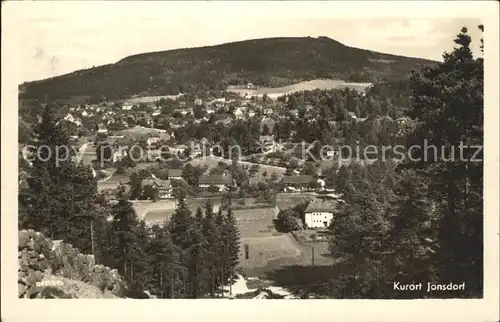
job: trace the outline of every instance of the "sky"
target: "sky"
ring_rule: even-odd
[[[240,40],[273,37],[310,37],[327,36],[349,46],[400,55],[440,60],[444,51],[452,50],[454,37],[462,26],[467,26],[474,41],[474,51],[479,53],[478,49],[480,34],[477,26],[481,21],[473,18],[454,18],[434,16],[426,13],[415,17],[404,17],[396,15],[391,17],[370,14],[368,9],[364,11],[364,16],[355,11],[363,2],[341,5],[341,3],[313,5],[303,6],[298,2],[282,6],[282,2],[270,4],[255,2],[245,5],[228,2],[217,3],[185,3],[145,2],[141,4],[133,2],[54,2],[42,3],[29,2],[18,15],[16,21],[20,82],[42,79],[67,73],[77,70],[115,62],[127,56],[140,53],[190,47],[213,45]],[[422,13],[426,8],[419,6]]]

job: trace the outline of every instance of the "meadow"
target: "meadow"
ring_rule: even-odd
[[[348,88],[360,91],[365,91],[372,83],[348,83],[342,80],[326,79],[313,79],[315,80],[305,81],[290,85],[281,87],[262,87],[255,89],[240,88],[235,86],[229,86],[226,90],[237,93],[243,96],[261,96],[265,94],[270,98],[275,99],[282,95],[289,94],[300,91],[306,91],[318,89],[322,90],[339,89]]]

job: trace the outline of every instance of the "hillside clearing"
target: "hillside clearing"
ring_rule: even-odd
[[[253,89],[238,88],[237,86],[228,86],[228,91],[237,93],[242,96],[263,96],[264,94],[273,99],[283,95],[301,91],[306,91],[318,89],[322,90],[339,89],[348,88],[360,91],[364,91],[373,83],[348,83],[342,80],[326,79],[313,79],[315,80],[305,81],[290,85],[281,87],[264,87]]]

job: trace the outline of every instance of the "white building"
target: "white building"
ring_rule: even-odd
[[[273,109],[269,108],[267,108],[263,110],[263,114],[268,116],[273,114]]]
[[[71,114],[67,114],[64,118],[66,120],[73,123],[79,125],[77,126],[81,126],[82,124],[81,120],[79,118],[75,117]]]
[[[149,137],[146,141],[146,142],[149,147],[153,145],[157,145],[160,141],[160,138],[158,137]]]
[[[325,200],[318,199],[310,202],[305,212],[305,223],[308,228],[327,228],[331,223],[333,219],[334,215],[334,209],[335,205]]]
[[[274,135],[262,135],[259,137],[259,141],[262,153],[268,153],[275,152],[278,150],[278,146],[274,139]]]
[[[127,157],[127,151],[124,149],[119,149],[119,150],[114,152],[113,155],[113,162],[117,162],[122,160],[126,155]]]
[[[244,117],[244,113],[241,108],[237,108],[233,111],[235,112],[233,113],[236,118],[242,118]]]
[[[106,133],[106,134],[108,133],[108,129],[104,126],[105,125],[101,123],[101,124],[98,125],[98,129],[97,132],[100,133]]]

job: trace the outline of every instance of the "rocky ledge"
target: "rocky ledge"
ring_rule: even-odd
[[[124,298],[126,291],[126,285],[123,279],[115,269],[96,264],[92,255],[83,254],[71,245],[60,241],[53,241],[42,234],[33,230],[21,230],[19,234],[18,257],[18,297],[24,298]]]

